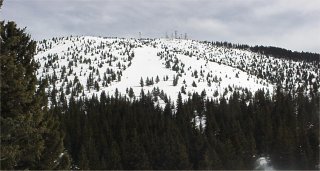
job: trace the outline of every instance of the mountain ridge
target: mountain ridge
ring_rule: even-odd
[[[68,37],[55,38],[38,42],[36,59],[40,64],[37,74],[38,80],[49,79],[49,85],[48,92],[59,90],[58,96],[65,96],[86,97],[99,94],[104,91],[111,96],[116,92],[131,98],[138,98],[141,90],[151,93],[155,99],[155,103],[163,107],[169,99],[175,100],[181,91],[183,99],[187,99],[194,93],[200,94],[204,90],[207,98],[218,99],[222,97],[228,98],[234,91],[253,92],[262,89],[272,94],[275,87],[281,86],[288,91],[296,91],[301,89],[305,92],[318,90],[316,83],[320,81],[318,71],[320,63],[279,58],[230,46],[221,44],[180,39],[142,39],[108,38],[85,36],[72,36]]]

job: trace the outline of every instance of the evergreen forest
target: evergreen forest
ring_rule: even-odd
[[[0,170],[147,170],[230,170],[234,169],[249,170],[256,169],[255,162],[259,157],[268,157],[273,169],[300,170],[314,170],[319,169],[319,112],[320,107],[318,83],[314,82],[314,87],[306,94],[304,89],[288,91],[280,85],[272,92],[262,90],[252,93],[248,90],[234,91],[228,99],[223,96],[218,100],[206,98],[206,92],[194,93],[186,100],[182,99],[183,87],[177,99],[167,99],[165,107],[155,105],[153,93],[141,91],[136,97],[131,89],[128,97],[116,91],[113,95],[106,92],[91,97],[83,96],[75,99],[76,89],[71,89],[68,96],[56,89],[50,92],[46,92],[50,79],[37,80],[36,72],[40,65],[33,59],[36,52],[36,43],[26,31],[17,27],[16,23],[0,21],[0,26],[1,104],[0,108],[1,136]],[[271,55],[290,56],[296,61],[311,57],[305,61],[319,62],[319,54],[293,52],[273,47],[251,47],[252,50]],[[153,84],[153,78],[147,81],[145,85],[141,77],[141,87]],[[237,46],[231,44],[217,43],[218,46]],[[243,44],[235,48],[249,48]],[[159,82],[159,78],[155,78],[155,83]],[[173,84],[179,81],[176,77]]]
[[[270,97],[267,92],[260,91],[249,97],[237,92],[228,100],[222,98],[219,102],[208,99],[203,99],[201,95],[195,94],[188,100],[183,103],[179,97],[174,106],[167,104],[164,110],[154,105],[151,96],[141,91],[141,99],[132,101],[128,98],[118,96],[110,97],[103,92],[99,98],[94,96],[89,99],[82,99],[77,101],[71,98],[69,105],[63,102],[51,108],[50,112],[58,116],[65,136],[64,143],[66,148],[72,157],[75,166],[84,169],[164,169],[226,169],[253,169],[255,161],[259,156],[269,156],[275,169],[315,169],[319,159],[319,96],[309,98],[298,92],[294,94],[289,94],[278,89],[274,96]],[[206,126],[198,125],[193,122],[196,116],[204,117]]]

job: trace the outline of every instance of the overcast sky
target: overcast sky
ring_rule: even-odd
[[[31,34],[34,39],[39,40],[46,38],[74,35],[108,36],[129,37],[138,37],[140,31],[143,37],[164,37],[166,32],[170,35],[176,30],[182,34],[187,33],[189,38],[198,40],[221,41],[228,41],[234,43],[243,43],[251,45],[256,45],[277,46],[299,51],[307,51],[320,53],[320,0],[5,0],[1,10],[1,20],[14,20],[21,27],[27,27],[27,32]]]

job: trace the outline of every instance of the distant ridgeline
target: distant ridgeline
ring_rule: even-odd
[[[270,46],[251,46],[244,44],[235,44],[227,42],[218,42],[220,41],[213,42],[209,42],[205,41],[204,43],[210,43],[219,47],[233,48],[245,50],[249,50],[253,52],[259,53],[268,56],[272,56],[278,58],[282,58],[291,60],[296,61],[316,62],[320,62],[320,54],[316,53],[305,52],[301,52],[293,51],[282,48]]]

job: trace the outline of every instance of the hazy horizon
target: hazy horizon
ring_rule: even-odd
[[[178,35],[187,33],[188,38],[197,40],[218,41],[227,41],[233,43],[238,43],[252,45],[259,45],[280,47],[296,51],[320,52],[320,22],[317,21],[320,16],[320,1],[273,0],[269,1],[255,0],[232,0],[226,1],[212,0],[214,1],[202,0],[199,1],[191,0],[184,1],[180,0],[153,0],[149,1],[143,0],[122,0],[118,1],[106,0],[95,0],[91,1],[85,0],[56,1],[50,0],[43,1],[37,0],[19,1],[21,0],[12,0],[8,1],[4,1],[1,11],[3,20],[15,20],[19,27],[27,27],[27,32],[31,34],[33,39],[40,40],[48,38],[75,35],[135,38],[139,37],[139,32],[142,32],[142,37],[157,38],[165,37],[166,32],[169,36],[177,29]]]

